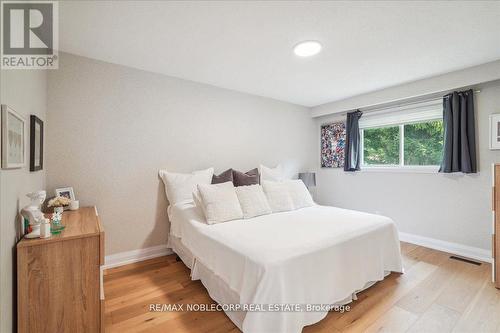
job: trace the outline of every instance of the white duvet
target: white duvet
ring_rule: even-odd
[[[386,217],[326,206],[315,206],[292,211],[261,216],[245,220],[238,220],[207,226],[194,204],[185,204],[170,207],[171,231],[193,253],[194,257],[222,279],[228,286],[240,296],[240,304],[333,304],[349,297],[352,293],[361,289],[369,282],[382,280],[386,271],[403,272],[397,231],[392,220]],[[300,332],[304,326],[319,322],[328,312],[247,312],[241,327],[245,333],[282,332]],[[192,272],[193,280],[197,278],[195,265]]]

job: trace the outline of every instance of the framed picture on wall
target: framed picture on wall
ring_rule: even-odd
[[[30,171],[38,171],[43,169],[43,121],[36,116],[31,114],[30,119]]]
[[[346,126],[345,122],[336,122],[332,123],[321,125],[321,168],[344,168],[344,152],[346,133]]]
[[[1,105],[1,142],[2,140],[1,149],[1,165],[2,169],[9,169],[20,168],[25,165],[25,122],[23,117],[12,109],[6,105]]]
[[[496,150],[500,149],[500,114],[493,114],[491,115],[490,116],[490,149],[492,150]]]

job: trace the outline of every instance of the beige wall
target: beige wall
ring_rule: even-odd
[[[46,84],[47,76],[45,71],[37,70],[0,70],[0,103],[8,105],[19,113],[24,116],[26,123],[26,166],[20,169],[6,170],[0,170],[0,284],[0,332],[12,332],[15,326],[13,320],[14,316],[15,278],[14,272],[15,262],[15,245],[18,239],[19,231],[19,226],[17,218],[18,210],[29,203],[26,193],[45,188],[45,179],[46,171],[29,172],[29,115],[34,114],[44,121],[44,124],[47,128],[46,116],[46,98],[47,88]]]
[[[481,92],[475,95],[476,101],[476,130],[478,150],[479,173],[474,175],[454,174],[435,174],[361,171],[354,173],[347,173],[337,169],[321,169],[317,157],[318,177],[317,197],[319,203],[374,213],[379,213],[393,218],[398,227],[399,231],[483,249],[490,249],[491,243],[491,163],[500,161],[500,151],[492,151],[488,149],[489,131],[489,114],[500,113],[500,85],[499,81],[476,86],[481,88]],[[431,78],[418,82],[381,91],[380,94],[386,96],[404,91],[411,95],[412,87],[422,88],[435,84]],[[339,116],[332,115],[316,118],[317,134],[322,123],[337,119]],[[361,103],[362,97],[358,102],[355,97],[350,101],[343,101],[354,105]],[[370,93],[371,97],[377,98],[377,93]],[[334,110],[334,102],[329,109]],[[317,143],[318,157],[320,148]]]
[[[106,231],[106,254],[144,248],[166,243],[168,228],[166,212],[167,204],[163,186],[157,175],[158,168],[167,168],[173,171],[186,172],[212,166],[219,172],[231,167],[246,171],[261,163],[272,166],[280,162],[285,163],[292,172],[313,168],[316,155],[314,144],[317,137],[314,122],[306,108],[265,98],[258,97],[68,54],[60,53],[59,70],[49,73],[49,87],[48,118],[51,125],[47,137],[47,143],[50,149],[47,155],[48,187],[73,186],[82,205],[97,205]]]

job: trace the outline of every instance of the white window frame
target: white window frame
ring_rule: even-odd
[[[360,165],[361,171],[378,172],[385,172],[389,171],[398,172],[438,173],[439,165],[428,165],[424,166],[412,165],[404,165],[404,126],[410,124],[425,122],[435,120],[442,119],[442,100],[435,100],[424,102],[411,104],[403,106],[386,108],[376,112],[371,113],[367,112],[360,120],[360,153],[361,161]],[[399,164],[389,165],[368,165],[364,164],[364,129],[370,129],[388,127],[395,127],[399,125]]]

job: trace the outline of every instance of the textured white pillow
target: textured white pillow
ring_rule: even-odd
[[[197,188],[192,192],[192,196],[195,206],[200,209],[203,210],[204,208],[200,194]],[[204,214],[204,211],[203,212]]]
[[[239,186],[235,188],[236,192],[240,205],[242,209],[244,218],[250,218],[271,213],[271,209],[268,203],[266,196],[263,191],[262,186],[258,185],[250,185],[248,186]]]
[[[243,213],[232,182],[227,182],[223,183],[210,185],[204,184],[198,184],[198,188],[204,209],[203,209],[208,224],[213,224],[243,218]]]
[[[286,176],[285,176],[283,167],[280,165],[274,168],[269,168],[263,165],[260,165],[259,168],[260,175],[260,179],[261,183],[264,181],[282,181],[286,179]]]
[[[270,207],[273,213],[293,210],[294,208],[292,198],[289,192],[289,186],[286,182],[264,181],[262,185]]]
[[[312,198],[310,193],[305,185],[302,180],[290,180],[283,182],[287,185],[288,191],[292,199],[294,209],[296,209],[313,206],[314,202]]]
[[[173,173],[166,170],[160,170],[159,174],[165,185],[166,194],[170,204],[174,205],[181,202],[192,202],[192,193],[198,184],[210,184],[211,182],[214,170],[212,167],[208,169],[199,171],[195,171],[191,174]]]
[[[206,216],[205,207],[202,200],[201,196],[197,188],[193,191],[192,195],[195,206],[198,211],[204,219],[204,222],[208,224]]]

